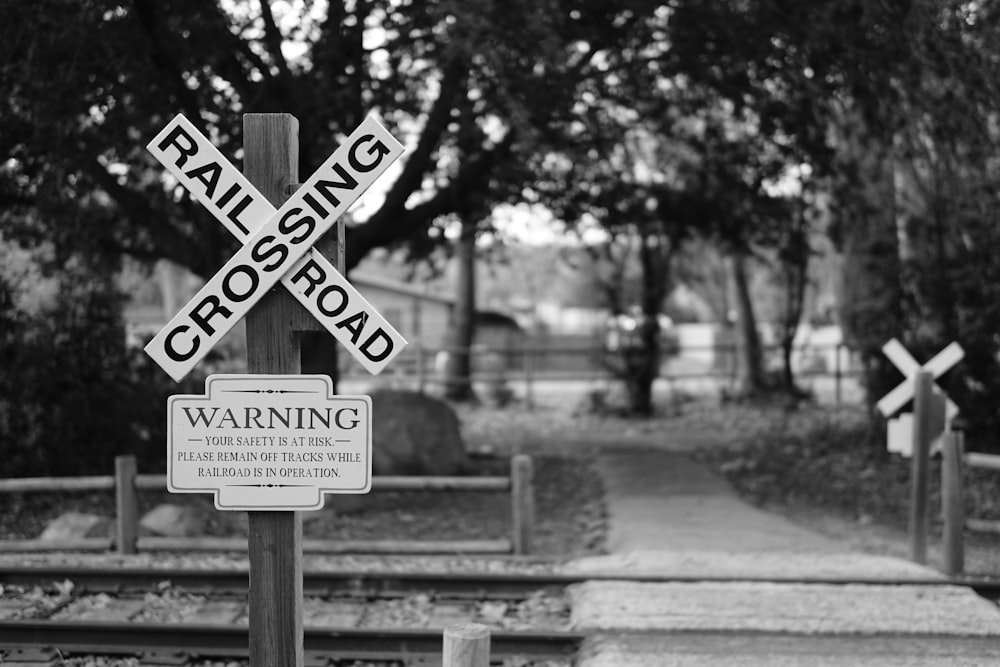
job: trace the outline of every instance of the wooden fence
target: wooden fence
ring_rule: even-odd
[[[135,456],[116,457],[114,475],[81,477],[55,477],[0,479],[0,493],[114,491],[116,500],[114,537],[65,540],[0,540],[0,552],[79,551],[105,551],[113,549],[126,555],[140,551],[247,551],[247,538],[203,537],[165,537],[140,535],[139,491],[167,491],[167,475],[138,474]],[[509,492],[512,529],[510,538],[467,540],[343,540],[303,539],[303,550],[308,553],[375,553],[398,554],[433,553],[503,553],[526,554],[530,552],[534,518],[533,461],[529,455],[515,455],[510,459],[510,476],[373,476],[372,491],[438,491]]]
[[[598,346],[583,347],[521,346],[499,349],[476,346],[468,348],[427,347],[414,343],[395,361],[388,378],[422,393],[439,391],[450,382],[469,382],[521,388],[527,404],[532,405],[535,385],[541,382],[606,382],[615,378],[603,361],[613,354]],[[686,345],[678,348],[678,354],[665,356],[657,377],[672,386],[704,381],[731,384],[737,380],[736,346],[731,344],[702,345]],[[861,372],[856,363],[852,363],[853,352],[843,344],[797,346],[793,352],[800,356],[811,354],[830,360],[813,368],[800,366],[794,375],[799,381],[826,379],[831,380],[833,399],[838,405],[844,401],[844,394],[850,392]],[[438,354],[460,352],[470,354],[472,369],[468,378],[448,378],[438,366]],[[343,357],[339,378],[346,381],[370,378],[353,359]],[[780,346],[768,345],[763,347],[766,359],[776,360]],[[687,362],[681,357],[685,354],[714,359],[713,361]]]
[[[942,500],[944,567],[945,572],[952,575],[962,574],[964,570],[964,547],[963,534],[965,530],[996,533],[1000,533],[1000,521],[979,519],[966,517],[963,485],[966,468],[975,468],[1000,472],[1000,456],[980,453],[966,453],[963,434],[959,431],[954,431],[947,434],[944,440],[942,449],[941,484]]]

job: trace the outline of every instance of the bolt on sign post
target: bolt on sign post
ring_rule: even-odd
[[[168,402],[168,487],[173,493],[213,492],[217,509],[249,512],[250,607],[250,664],[254,667],[303,665],[302,596],[302,510],[319,509],[325,493],[366,493],[371,487],[371,404],[369,396],[333,396],[331,379],[321,375],[301,375],[299,331],[309,329],[307,313],[339,340],[369,372],[378,373],[404,348],[406,341],[343,277],[343,243],[331,262],[313,247],[329,231],[342,238],[341,216],[404,150],[373,116],[366,118],[304,184],[298,185],[298,121],[289,114],[245,114],[244,119],[244,173],[238,172],[184,116],[176,116],[148,146],[149,151],[244,245],[144,349],[174,379],[180,381],[241,318],[246,317],[248,374],[212,375],[207,379],[205,395],[172,396]]]

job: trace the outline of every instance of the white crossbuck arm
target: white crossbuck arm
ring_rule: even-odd
[[[176,380],[180,380],[280,277],[282,285],[370,372],[377,375],[406,345],[406,341],[367,301],[325,257],[311,246],[402,153],[404,148],[372,117],[367,118],[316,172],[278,211],[183,115],[178,115],[148,144],[148,150],[203,205],[245,245],[147,346],[146,351]]]

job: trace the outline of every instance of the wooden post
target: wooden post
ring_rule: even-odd
[[[250,511],[248,546],[250,570],[249,613],[250,667],[302,667],[304,661],[303,624],[302,527],[300,512],[291,511]],[[298,180],[298,121],[290,114],[244,114],[244,174],[276,208],[281,206]],[[246,316],[248,367],[250,373],[275,374],[299,374],[301,366],[299,339],[290,324],[299,306],[285,289],[279,287],[271,290]]]
[[[443,638],[443,667],[488,667],[490,659],[490,632],[487,626],[474,623],[452,624],[445,628]]]
[[[528,554],[531,549],[531,540],[534,527],[534,506],[533,463],[530,456],[523,454],[519,454],[511,457],[511,497],[512,519],[512,543],[514,553],[521,555]]]
[[[418,393],[424,394],[426,389],[425,386],[426,382],[425,375],[425,357],[423,343],[417,343],[416,348],[417,383]]]
[[[130,455],[115,457],[116,522],[116,550],[123,554],[135,554],[138,534],[139,513],[138,498],[135,486],[135,479],[137,471],[136,456]]]
[[[928,524],[928,473],[930,453],[930,427],[932,404],[933,377],[931,373],[921,370],[915,376],[913,429],[911,469],[911,490],[909,524],[909,531],[911,551],[911,560],[920,564],[926,564],[926,551]]]
[[[523,349],[523,360],[526,388],[526,405],[528,409],[533,409],[534,405],[533,388],[533,371],[534,361],[533,357],[534,349],[531,345],[525,345]]]
[[[842,344],[838,342],[835,347],[835,357],[834,362],[835,376],[835,404],[840,405],[842,401],[842,369],[841,360]]]
[[[943,446],[941,475],[943,528],[943,565],[945,573],[953,576],[962,574],[964,569],[964,554],[963,533],[965,522],[962,470],[964,453],[964,434],[960,431],[952,431],[946,435]]]

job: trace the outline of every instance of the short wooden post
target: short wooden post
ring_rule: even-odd
[[[445,628],[443,638],[443,667],[488,667],[490,660],[490,630],[486,625],[473,623],[452,624]]]
[[[116,520],[116,550],[123,554],[135,554],[138,534],[139,514],[138,498],[135,486],[135,479],[137,472],[137,463],[134,454],[115,457]]]
[[[932,405],[933,376],[928,371],[919,371],[915,377],[913,430],[912,435],[911,488],[909,527],[911,558],[916,563],[925,564],[928,526],[928,473],[930,454],[930,428]]]
[[[534,528],[534,505],[533,464],[531,456],[519,454],[511,457],[511,472],[512,544],[514,553],[521,555],[530,553],[532,535]]]
[[[964,434],[957,430],[948,433],[945,437],[942,452],[941,483],[942,489],[943,539],[943,565],[945,573],[954,576],[964,572],[964,554],[963,533],[965,522],[963,487]]]
[[[249,609],[250,667],[302,667],[304,659],[302,550],[302,524],[300,512],[292,511],[250,511],[248,545],[250,572]],[[277,209],[281,206],[298,180],[298,121],[290,114],[244,114],[244,174]],[[285,289],[276,289],[269,292],[246,316],[248,367],[249,373],[272,374],[299,374],[301,369],[300,341],[290,324],[299,306]]]

